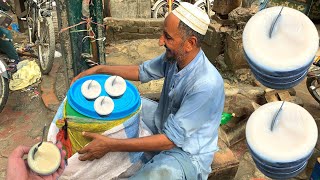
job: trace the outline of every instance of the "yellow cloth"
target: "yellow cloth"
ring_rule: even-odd
[[[72,146],[72,150],[73,154],[80,150],[81,149],[87,144],[91,141],[91,139],[87,139],[82,136],[82,132],[84,131],[88,132],[99,133],[100,134],[117,126],[123,123],[136,114],[140,112],[141,108],[141,106],[137,111],[128,116],[124,118],[112,121],[98,121],[96,120],[92,122],[88,121],[89,122],[85,122],[84,119],[80,119],[67,117],[67,115],[64,109],[64,118],[66,118],[68,123],[68,135],[70,139]],[[57,126],[60,130],[64,125],[64,120],[58,120],[56,123]]]
[[[22,63],[23,65],[17,72],[13,74],[12,79],[13,80],[10,80],[9,86],[10,90],[17,90],[22,89],[38,81],[41,77],[41,73],[40,69],[38,65],[35,61],[29,61],[25,60],[27,61],[21,61],[18,65]]]

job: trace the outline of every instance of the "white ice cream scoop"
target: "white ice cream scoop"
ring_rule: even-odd
[[[100,85],[97,81],[93,80],[88,80],[84,82],[81,87],[81,92],[83,96],[87,99],[93,99],[97,98],[100,94],[101,93],[101,89],[102,89]]]
[[[122,95],[123,95],[126,90],[126,83],[124,79],[122,77],[118,76],[112,76],[108,78],[105,83],[105,86],[104,86],[107,93],[112,97],[118,97]]]
[[[110,97],[106,96],[101,96],[97,98],[94,103],[94,108],[97,113],[102,116],[104,116],[108,115],[113,111],[114,107],[114,103],[112,99]]]

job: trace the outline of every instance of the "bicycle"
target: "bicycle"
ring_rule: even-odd
[[[26,8],[26,12],[27,14],[25,19],[27,22],[28,27],[29,43],[33,44],[33,46],[37,46],[38,56],[40,67],[42,74],[48,74],[51,70],[53,65],[55,49],[55,36],[53,23],[52,14],[53,4],[52,6],[53,1],[49,0],[27,0],[26,3],[27,7]]]
[[[152,13],[152,18],[165,18],[168,13],[168,0],[157,0],[151,9]],[[206,12],[209,16],[210,18],[211,12],[211,8],[213,5],[214,0],[196,0],[194,4],[196,6],[197,6]],[[183,0],[173,0],[172,3],[172,10],[179,6],[181,1]],[[207,1],[211,2],[208,5]]]
[[[169,10],[168,5],[168,0],[158,0],[158,2],[157,0],[151,9],[152,13],[152,18],[165,18],[168,13]],[[180,5],[181,0],[173,0],[172,3],[172,10],[176,8]]]

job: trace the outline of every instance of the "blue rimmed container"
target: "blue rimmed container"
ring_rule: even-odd
[[[99,74],[95,75],[90,75],[79,79],[72,84],[67,94],[67,99],[64,103],[64,118],[56,122],[57,128],[63,128],[66,123],[65,118],[68,123],[68,137],[70,137],[72,156],[90,142],[90,140],[82,136],[82,132],[106,133],[106,132],[114,134],[119,133],[119,137],[126,138],[135,138],[139,136],[139,132],[140,116],[142,107],[141,102],[141,98],[137,88],[133,84],[126,80],[127,88],[123,95],[115,98],[111,97],[114,103],[114,109],[108,116],[100,116],[94,109],[94,100],[89,100],[84,97],[81,92],[81,85],[88,80],[95,80],[103,87],[106,81],[110,76],[103,74]],[[104,87],[102,89],[100,96],[109,96]]]
[[[92,75],[84,77],[80,79],[73,83],[68,92],[67,95],[68,102],[72,108],[82,115],[95,119],[99,120],[110,121],[119,119],[124,118],[135,112],[140,108],[141,104],[141,100],[140,95],[136,87],[130,82],[126,81],[127,88],[123,95],[120,97],[115,98],[111,97],[114,103],[114,110],[107,116],[100,116],[94,109],[94,100],[89,100],[84,97],[81,93],[81,87],[84,82],[88,80],[95,80],[103,87],[107,79],[111,76],[98,73],[97,75]],[[104,88],[102,89],[100,96],[108,96],[110,97],[107,93]]]
[[[293,103],[278,101],[265,104],[252,113],[246,125],[246,132],[247,144],[249,151],[256,166],[264,175],[274,179],[287,179],[295,177],[304,170],[309,160],[313,153],[318,137],[318,131],[317,126],[312,116],[302,107]],[[282,105],[282,109],[279,113],[275,127],[271,132],[271,126],[273,118]]]
[[[310,157],[312,156],[313,152],[313,151],[307,155],[307,156],[295,161],[287,162],[271,162],[258,155],[251,149],[249,145],[248,144],[248,148],[251,155],[256,166],[262,173],[271,178],[276,179],[286,179],[291,178],[296,176],[304,170]]]
[[[275,89],[286,89],[294,87],[302,81],[306,75],[313,61],[319,46],[319,36],[316,27],[306,15],[294,9],[286,7],[282,8],[283,7],[272,7],[263,10],[255,14],[247,23],[243,32],[243,46],[245,57],[253,73],[257,80],[267,87]],[[269,35],[272,25],[278,15],[281,10],[281,16],[279,16],[272,32],[272,38]],[[301,34],[308,34],[302,38],[301,39]]]

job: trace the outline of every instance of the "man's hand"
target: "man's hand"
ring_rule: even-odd
[[[23,146],[19,146],[12,152],[8,159],[7,173],[6,178],[8,180],[14,180],[27,179],[38,180],[42,179],[47,180],[55,180],[62,174],[65,167],[65,164],[64,159],[66,155],[66,152],[64,151],[61,152],[61,163],[60,166],[56,172],[48,176],[41,176],[37,174],[30,170],[27,164],[27,161],[23,159],[23,156],[28,154],[30,147]],[[57,146],[60,150],[61,151],[62,147],[61,143],[58,143]]]
[[[82,77],[87,76],[92,74],[96,74],[98,69],[99,69],[101,65],[97,66],[96,66],[89,69],[85,71],[80,73],[75,77],[73,78],[71,83],[70,86],[78,79]]]
[[[104,156],[104,155],[110,151],[109,145],[108,141],[110,141],[110,138],[95,133],[83,132],[83,136],[89,138],[93,140],[87,145],[85,147],[78,151],[79,154],[84,154],[81,156],[79,156],[79,160],[84,161],[89,160],[91,161],[95,159],[99,159]]]

